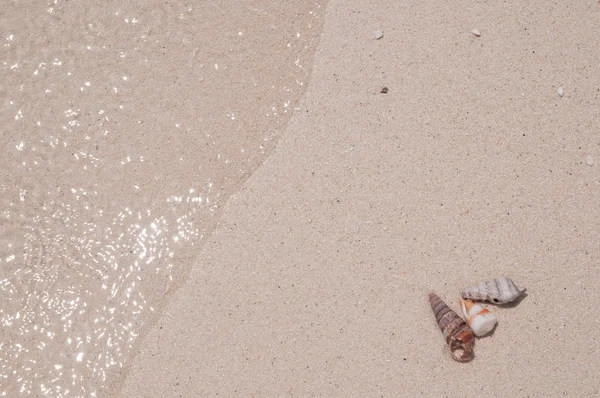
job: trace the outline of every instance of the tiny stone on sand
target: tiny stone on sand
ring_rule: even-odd
[[[556,90],[558,94],[561,97],[563,97],[564,93],[564,89],[561,87],[560,87]]]
[[[383,32],[382,30],[378,30],[374,32],[376,40],[377,39],[381,39],[383,36]]]
[[[593,166],[594,163],[594,159],[592,155],[588,155],[586,159],[586,161],[589,166]]]
[[[470,32],[477,37],[480,37],[481,35],[481,31],[480,33],[479,29],[474,29]]]

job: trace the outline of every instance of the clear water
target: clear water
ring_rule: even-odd
[[[178,285],[184,283],[192,267],[194,254],[217,222],[221,207],[271,152],[309,81],[312,59],[322,27],[323,7],[316,2],[237,2],[132,1],[79,2],[54,0],[49,2],[5,2],[0,19],[0,396],[107,396],[117,392],[136,344]]]

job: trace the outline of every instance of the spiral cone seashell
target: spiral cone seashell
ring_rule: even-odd
[[[451,355],[454,360],[461,362],[470,362],[474,357],[473,347],[474,345],[474,338],[471,330],[463,319],[459,317],[457,313],[452,310],[434,293],[430,293],[429,296],[430,303],[438,324],[443,334],[450,349]],[[462,349],[462,353],[460,356],[457,351]]]
[[[508,277],[502,277],[500,278],[496,278],[489,281],[483,282],[476,286],[467,287],[461,291],[462,298],[466,299],[482,301],[489,301],[495,304],[504,304],[513,301],[523,294],[526,290],[525,288],[521,289]]]
[[[459,299],[462,311],[467,323],[475,335],[479,337],[487,334],[492,331],[498,322],[497,317],[492,313],[481,305],[468,300]]]

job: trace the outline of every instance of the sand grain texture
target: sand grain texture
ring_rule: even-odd
[[[599,40],[600,10],[596,2],[471,2],[330,1],[310,86],[277,149],[227,205],[217,229],[197,259],[189,282],[175,294],[163,317],[142,343],[121,395],[131,397],[162,396],[322,396],[326,397],[471,396],[501,397],[592,396],[599,394],[600,323],[597,316],[600,213],[598,206],[600,169],[586,165],[586,155],[600,152],[600,51]],[[466,365],[451,361],[427,300],[427,292],[434,291],[457,311],[460,288],[505,274],[527,289],[528,295],[515,308],[493,308],[500,324],[492,336],[476,341],[476,360]],[[384,40],[374,40],[373,31],[380,28],[386,32]],[[564,98],[556,96],[557,83],[566,87]],[[472,35],[474,25],[486,33],[479,38]],[[382,86],[390,87],[387,95],[377,94]]]

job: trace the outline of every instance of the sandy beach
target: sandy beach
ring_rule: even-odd
[[[161,214],[168,237],[182,216],[189,224],[181,235],[192,243],[160,246],[160,233],[152,236],[158,260],[139,270],[142,296],[157,308],[142,317],[140,305],[123,315],[123,325],[132,320],[135,339],[119,341],[124,353],[103,381],[87,368],[72,368],[84,376],[79,395],[88,396],[92,385],[100,396],[163,397],[587,397],[600,396],[600,323],[595,304],[600,301],[600,240],[600,6],[597,1],[567,2],[380,1],[330,0],[326,3],[298,3],[299,14],[289,11],[277,26],[273,5],[254,32],[267,35],[269,30],[290,36],[302,30],[304,72],[280,77],[278,89],[297,79],[305,84],[289,95],[275,96],[273,101],[290,101],[291,112],[275,122],[257,117],[265,102],[237,102],[245,122],[230,129],[236,137],[248,129],[259,133],[229,142],[226,134],[215,151],[236,164],[235,172],[220,174],[225,163],[194,157],[205,143],[174,129],[169,130],[176,147],[155,145],[165,131],[136,125],[148,113],[165,116],[165,109],[184,109],[169,121],[156,116],[162,127],[181,122],[193,131],[215,113],[218,127],[226,126],[227,91],[211,85],[206,93],[221,96],[202,118],[195,113],[194,93],[205,86],[166,90],[174,95],[185,93],[190,100],[138,108],[148,91],[133,90],[122,101],[131,111],[118,117],[139,141],[115,138],[105,144],[121,150],[95,155],[118,175],[96,171],[94,209],[117,212],[128,202],[141,214],[152,208],[152,216],[124,224],[150,225]],[[472,363],[453,362],[426,295],[434,291],[457,312],[460,289],[504,274],[528,290],[525,297],[513,306],[486,305],[500,320],[492,335],[477,339]],[[2,373],[27,367],[10,341],[35,345],[6,313],[22,301],[6,301],[0,349]],[[14,154],[4,160],[2,227],[6,237],[14,232],[13,202],[7,200],[30,174],[19,171],[20,159]],[[42,230],[41,247],[60,247],[56,255],[69,252],[61,264],[86,264],[86,256]],[[12,299],[29,293],[14,281],[28,276],[6,262],[1,293]],[[118,161],[143,144],[147,133],[153,138],[144,155],[154,160],[129,172]],[[163,199],[184,196],[193,186],[215,205],[174,207]],[[20,127],[6,99],[3,138],[14,152],[11,136]],[[111,203],[108,191],[147,179],[147,190],[118,193]],[[269,77],[294,65],[295,54],[275,59]],[[141,87],[168,87],[169,65],[162,66],[156,79]],[[58,176],[56,185],[68,187],[74,173],[80,182],[90,177],[87,170]],[[203,183],[218,175],[219,195],[197,183],[201,170]],[[99,315],[72,318],[87,331]],[[18,392],[22,383],[13,377],[0,391]],[[241,86],[248,99],[272,94]],[[267,145],[260,148],[264,130],[277,131]],[[17,78],[3,89],[7,98],[16,93]],[[104,343],[82,357],[111,352]],[[110,302],[81,293],[100,309]],[[98,231],[113,218],[96,215]],[[177,166],[169,161],[181,152],[187,160]],[[93,235],[85,242],[108,242],[107,236]],[[262,50],[282,43],[266,41],[257,44]],[[214,8],[214,18],[226,18],[224,9]],[[58,356],[63,345],[46,342]],[[245,41],[235,50],[252,49],[252,41]],[[291,24],[296,17],[305,22],[302,29]],[[175,60],[189,50],[166,54]],[[91,280],[78,279],[81,286],[94,286]],[[42,291],[39,277],[31,291]],[[232,76],[246,76],[241,66]],[[158,252],[173,260],[162,263]],[[250,18],[240,11],[237,22]],[[38,222],[32,214],[27,228]],[[197,34],[210,34],[212,25]],[[43,325],[52,329],[52,317]]]
[[[597,162],[589,167],[586,157],[600,158],[600,83],[599,8],[597,3],[493,2],[366,2],[333,0],[328,4],[325,25],[309,89],[275,150],[240,192],[230,198],[218,227],[196,262],[189,282],[175,296],[137,355],[122,396],[307,396],[352,397],[467,396],[570,397],[599,395],[600,382],[597,358],[600,347],[599,323],[593,313],[599,298],[598,277],[600,211],[598,199],[600,176]],[[435,291],[457,311],[460,288],[504,274],[528,288],[528,295],[514,308],[491,307],[500,320],[494,335],[476,341],[476,360],[468,364],[455,363],[449,356],[426,299],[428,291]],[[373,32],[381,28],[385,36],[377,41]],[[557,87],[564,87],[564,97],[557,95]],[[480,29],[480,38],[470,31]]]

